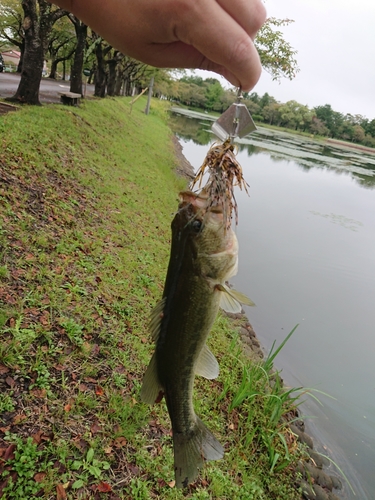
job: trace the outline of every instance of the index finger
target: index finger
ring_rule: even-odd
[[[188,12],[182,26],[176,25],[176,36],[182,41],[192,46],[203,56],[198,68],[213,70],[220,73],[233,83],[240,86],[246,91],[254,87],[261,75],[261,65],[259,56],[251,36],[255,36],[256,27],[259,23],[259,19],[253,23],[253,27],[249,28],[249,21],[246,22],[247,28],[251,30],[251,35],[224,9],[216,1],[194,2],[195,7]]]

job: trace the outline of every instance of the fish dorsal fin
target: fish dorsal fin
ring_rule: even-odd
[[[224,311],[232,313],[240,313],[242,309],[242,304],[250,306],[255,306],[254,302],[250,300],[247,296],[235,290],[230,288],[226,285],[219,284],[215,287],[222,292],[220,302],[220,306]]]
[[[149,329],[151,333],[152,338],[156,343],[158,339],[160,331],[160,325],[163,318],[163,313],[165,305],[166,299],[166,297],[165,297],[159,301],[156,305],[152,311],[150,316]]]
[[[161,401],[164,391],[159,381],[157,373],[157,369],[156,354],[154,353],[151,359],[148,367],[145,373],[141,390],[140,395],[143,402],[151,405],[157,402]]]
[[[208,379],[215,379],[219,374],[219,365],[215,357],[206,345],[204,345],[199,356],[195,369],[195,373]]]

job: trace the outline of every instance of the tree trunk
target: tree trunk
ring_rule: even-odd
[[[62,60],[57,59],[53,59],[51,63],[51,68],[50,73],[48,77],[50,79],[56,79],[56,75],[57,67],[58,63]]]
[[[38,0],[39,10],[37,7],[37,0],[22,0],[22,6],[24,13],[24,19],[23,26],[25,37],[25,49],[20,80],[18,88],[14,96],[8,100],[35,105],[40,105],[39,96],[39,89],[43,71],[44,59],[48,44],[48,39],[54,22],[67,13],[61,9],[52,11],[52,6],[45,0]]]
[[[116,58],[114,58],[107,61],[108,67],[108,72],[107,91],[107,95],[112,96],[116,95],[115,94],[116,74],[116,68],[117,62]]]
[[[22,68],[24,56],[25,48],[25,38],[23,38],[21,44],[18,45],[18,46],[20,50],[20,57],[16,72],[19,73],[23,72],[22,71]]]
[[[82,78],[84,59],[84,53],[86,44],[87,30],[87,25],[84,24],[75,17],[69,19],[73,22],[76,34],[77,39],[77,43],[74,56],[73,64],[71,69],[70,86],[70,91],[76,93],[83,95],[82,86]]]
[[[95,87],[94,96],[104,98],[106,89],[106,78],[105,63],[102,46],[101,42],[96,46],[95,51],[97,62],[97,66],[95,76]]]
[[[115,96],[119,96],[121,95],[121,91],[123,80],[122,81],[123,76],[121,71],[117,69],[116,73],[116,77],[114,93]]]

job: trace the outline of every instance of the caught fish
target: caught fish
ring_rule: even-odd
[[[193,405],[193,387],[195,375],[200,375],[208,379],[215,379],[219,373],[218,362],[207,346],[206,341],[220,306],[228,312],[241,312],[241,304],[254,305],[246,296],[227,287],[226,281],[237,273],[238,261],[238,245],[236,235],[226,224],[225,211],[222,205],[213,206],[205,189],[198,194],[188,191],[181,193],[179,208],[172,222],[172,241],[170,258],[162,300],[157,304],[151,315],[150,328],[156,348],[145,374],[141,391],[141,399],[149,404],[161,401],[164,395],[172,424],[173,436],[175,481],[177,487],[185,487],[196,479],[199,470],[206,460],[216,460],[222,458],[224,453],[223,447],[195,413]]]

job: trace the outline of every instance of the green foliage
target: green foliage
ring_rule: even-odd
[[[73,482],[72,487],[73,490],[81,488],[88,483],[90,475],[97,479],[101,479],[103,472],[110,468],[109,462],[105,461],[101,461],[93,457],[95,453],[93,448],[89,448],[84,459],[79,460],[75,460],[68,464],[70,469],[73,471],[77,471],[76,477],[77,479]]]
[[[286,26],[295,21],[288,19],[283,19],[269,18],[260,29],[255,39],[255,45],[258,51],[263,66],[271,75],[274,80],[279,80],[284,77],[291,80],[295,77],[297,72],[299,71],[295,57],[297,53],[285,39],[283,33],[275,28]]]
[[[17,500],[26,498],[32,500],[36,499],[41,489],[41,485],[34,479],[36,473],[44,473],[53,463],[41,460],[43,453],[39,451],[37,445],[30,436],[24,442],[20,437],[13,435],[7,435],[6,441],[15,443],[16,447],[14,451],[14,457],[5,462],[5,468],[1,474],[0,479],[7,481],[3,492],[8,500],[13,499]],[[11,472],[16,473],[14,478]]]

